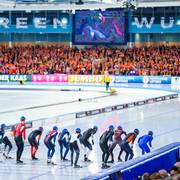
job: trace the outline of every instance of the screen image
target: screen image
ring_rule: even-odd
[[[99,10],[89,11],[91,10],[87,10],[85,11],[76,11],[74,21],[74,25],[73,40],[74,44],[95,44],[99,43],[118,44],[125,44],[125,15],[123,10],[109,10],[103,11]]]

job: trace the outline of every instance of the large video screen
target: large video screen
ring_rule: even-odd
[[[74,25],[73,40],[74,44],[102,44],[106,43],[111,44],[125,44],[126,39],[125,36],[125,16],[124,11],[119,9],[120,10],[108,10],[104,11],[98,10],[92,10],[94,11],[88,10],[76,11],[74,21]]]

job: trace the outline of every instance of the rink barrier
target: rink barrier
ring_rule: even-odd
[[[76,113],[76,118],[81,118],[85,117],[99,114],[108,112],[112,112],[113,111],[125,109],[137,106],[153,103],[167,100],[178,98],[178,94],[172,94],[170,95],[162,96],[154,98],[152,98],[144,100],[132,102],[118,105],[111,106],[97,109],[93,110],[84,111]]]
[[[104,80],[105,76],[103,75],[77,75],[57,74],[1,74],[0,77],[0,82],[17,82],[21,81],[24,82],[43,82],[48,83],[46,82],[55,83],[75,83],[75,84],[79,83],[83,84],[85,83],[98,84],[104,84]],[[111,83],[115,83],[119,84],[120,83],[133,83],[152,84],[171,84],[172,78],[174,78],[174,77],[168,76],[143,76],[129,75],[125,76],[119,75],[110,75],[111,81]],[[175,77],[175,78],[179,78],[177,77]]]
[[[136,158],[126,162],[127,163],[119,163],[105,170],[94,175],[88,176],[81,179],[84,180],[116,180],[121,179],[130,180],[134,180],[138,179],[138,176],[140,176],[147,172],[152,173],[156,172],[161,169],[166,169],[164,170],[170,171],[170,170],[180,156],[180,142],[176,142],[165,146],[145,155]]]
[[[32,128],[33,124],[32,121],[28,121],[30,122],[26,122],[25,125],[26,129],[28,129]],[[12,124],[14,125],[9,125],[5,127],[5,129],[10,130],[18,124]]]
[[[52,125],[53,124],[59,126],[59,124],[61,124],[61,128],[63,124],[68,125],[68,124],[70,125],[75,123],[76,119],[73,117],[75,117],[75,113],[70,113],[68,114],[64,114],[56,116],[45,118],[38,119],[34,120],[32,120],[32,128],[38,127],[40,126],[44,127],[47,126],[51,127]]]

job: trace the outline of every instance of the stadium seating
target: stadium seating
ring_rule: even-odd
[[[95,48],[81,49],[65,47],[51,46],[35,46],[17,47],[9,48],[4,46],[0,46],[0,74],[51,74],[55,73],[72,74],[92,74],[104,74],[105,71],[108,70],[110,74],[121,75],[163,75],[180,76],[180,58],[179,54],[180,50],[180,47],[173,46],[169,47],[170,46],[151,47],[123,49],[109,48]]]

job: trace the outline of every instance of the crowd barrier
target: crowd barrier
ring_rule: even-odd
[[[76,118],[80,118],[90,116],[99,114],[103,113],[108,112],[119,110],[133,107],[143,105],[152,103],[166,100],[178,98],[178,94],[171,94],[173,95],[169,95],[158,97],[152,98],[144,100],[132,102],[123,104],[115,105],[107,107],[97,109],[86,111],[76,113]]]
[[[34,126],[32,121],[27,121],[25,124],[26,130],[26,134],[29,134]],[[5,127],[5,130],[7,130],[7,132],[12,132],[12,131],[17,124],[18,123],[14,124],[11,124]],[[14,137],[11,133],[11,137],[10,135],[9,138],[11,142],[13,145],[14,148],[15,140],[14,142]],[[25,143],[26,146],[30,144],[26,142]]]
[[[60,83],[87,83],[100,84],[104,83],[104,75],[74,75],[58,74],[54,74],[40,75],[36,74],[28,75],[14,74],[10,75],[4,74],[5,75],[0,75],[0,82],[16,82],[20,81],[29,82],[41,82]],[[115,75],[111,75],[111,83],[134,83],[153,84],[171,84],[173,81],[173,83],[180,82],[180,77],[162,76],[127,76]]]
[[[161,169],[166,169],[168,172],[175,163],[180,156],[180,142],[176,142],[165,146],[150,153],[134,159],[129,161],[125,163],[119,163],[110,168],[105,171],[100,172],[94,175],[83,178],[82,180],[117,180],[121,179],[130,180],[134,180],[138,179],[138,176],[140,176],[147,172],[150,173],[156,172]]]
[[[25,125],[26,129],[29,129],[33,127],[33,125],[32,121],[28,121],[30,122],[26,122]],[[13,125],[9,125],[5,127],[5,129],[9,130],[13,130],[11,129],[17,125],[18,124],[11,124]]]

